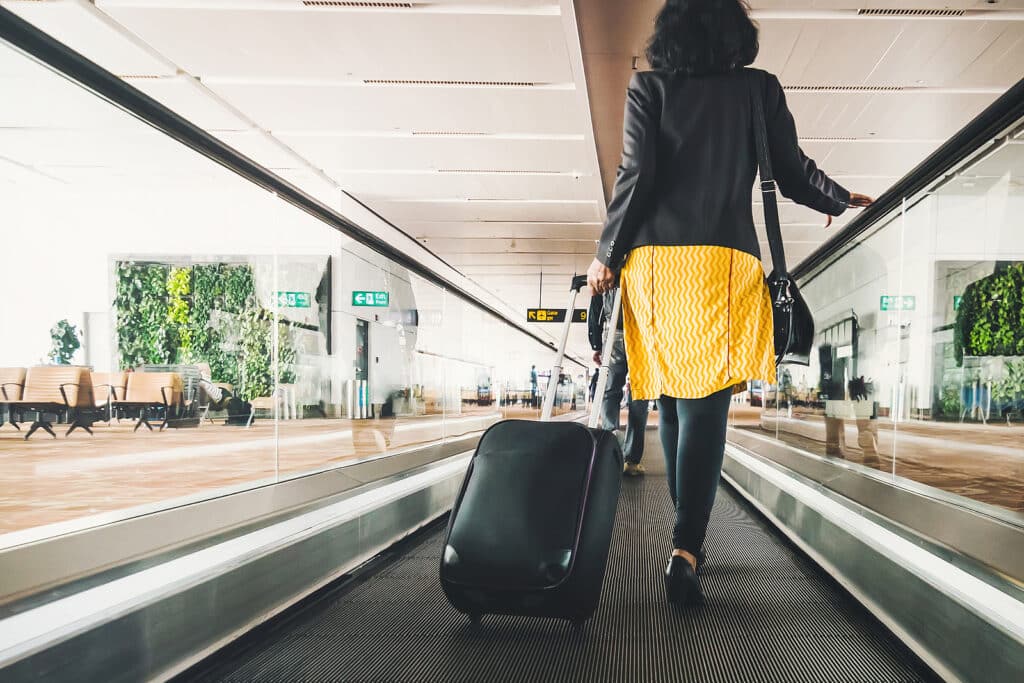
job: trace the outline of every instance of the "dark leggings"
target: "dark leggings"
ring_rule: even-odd
[[[669,489],[676,511],[673,539],[673,548],[685,550],[695,555],[699,553],[704,543],[708,523],[718,487],[724,452],[728,414],[732,392],[731,387],[699,399],[681,399],[665,396],[660,397],[660,435],[665,456]]]

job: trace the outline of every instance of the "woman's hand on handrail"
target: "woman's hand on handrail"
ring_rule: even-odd
[[[870,206],[874,202],[873,198],[866,195],[851,192],[848,204],[849,207],[860,208],[865,208]]]
[[[612,289],[615,282],[615,276],[614,272],[595,258],[588,269],[587,274],[587,283],[591,290],[592,294],[601,294]]]
[[[850,199],[847,206],[851,208],[865,208],[870,206],[874,201],[874,199],[866,195],[850,192]],[[826,229],[831,226],[833,218],[831,215],[827,215],[827,219],[825,227]]]

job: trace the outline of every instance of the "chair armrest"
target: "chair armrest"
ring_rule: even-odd
[[[65,391],[65,387],[73,386],[76,387],[80,387],[79,383],[62,383],[59,387],[60,391],[66,407],[69,409],[73,408],[68,400],[67,395]]]
[[[0,394],[2,394],[4,400],[8,400],[7,391],[6,387],[10,386],[15,387],[20,387],[23,391],[24,387],[24,384],[13,382],[9,382],[0,384]]]

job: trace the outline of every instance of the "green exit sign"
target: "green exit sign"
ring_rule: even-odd
[[[908,311],[913,311],[916,307],[916,296],[888,296],[884,295],[880,297],[880,311],[895,311],[899,310]]]
[[[962,296],[956,295],[954,296],[953,297],[953,308],[955,311],[959,309],[962,300]]]
[[[307,292],[290,292],[280,291],[276,293],[278,308],[310,308],[312,299],[311,294]]]
[[[352,291],[352,306],[388,307],[390,302],[389,293],[382,291]]]

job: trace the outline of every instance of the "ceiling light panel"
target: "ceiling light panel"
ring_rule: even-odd
[[[816,159],[829,174],[844,175],[884,175],[901,177],[936,149],[939,145],[932,142],[906,142],[884,145],[832,145],[827,154],[815,154],[815,146],[806,145],[805,150],[809,156]]]
[[[538,239],[517,238],[513,239],[485,239],[468,235],[464,238],[456,239],[427,239],[427,247],[435,251],[448,254],[457,253],[510,253],[529,254],[548,253],[593,256],[597,247],[592,240],[581,239],[576,240]]]
[[[992,20],[984,22],[932,21],[803,21],[793,20],[765,21],[761,23],[761,50],[756,65],[779,75],[783,83],[850,85],[895,85],[912,87],[925,85],[958,86],[1000,85],[1005,88],[1015,82],[1024,53],[1024,21],[998,21],[998,13],[992,13]]]
[[[563,254],[544,252],[530,254],[501,253],[462,254],[454,253],[445,255],[445,260],[460,269],[467,266],[478,268],[499,268],[509,266],[518,266],[527,264],[535,266],[568,266],[569,271],[584,272],[594,255]],[[565,283],[560,283],[560,289],[565,289]]]
[[[787,92],[787,102],[797,122],[797,129],[802,137],[844,137],[867,138],[872,137],[902,139],[947,139],[998,97],[993,93],[959,93],[931,92],[927,91],[865,92]]]
[[[452,199],[440,199],[429,201],[376,201],[370,203],[379,213],[400,225],[407,220],[426,221],[439,220],[470,221],[493,220],[507,222],[526,221],[575,222],[600,220],[600,208],[596,202],[506,200],[498,201],[471,201]]]
[[[333,173],[329,175],[343,188],[361,199],[401,198],[406,199],[428,199],[436,197],[476,198],[485,197],[508,199],[527,197],[532,199],[577,201],[592,198],[594,189],[593,179],[582,180],[565,175],[516,175],[429,173]]]
[[[558,16],[527,16],[428,14],[414,12],[324,12],[307,10],[296,4],[294,11],[263,11],[256,9],[179,9],[99,3],[103,9],[189,73],[203,77],[267,79],[362,80],[367,79],[491,81],[554,83],[573,81],[561,20]]]
[[[1013,24],[1000,24],[1004,29],[994,41],[972,61],[963,68],[951,82],[978,85],[1010,86],[1022,73],[1021,66],[1024,62],[1024,21]],[[958,51],[958,45],[954,44],[950,51],[954,53]]]
[[[312,131],[394,130],[400,131],[454,128],[464,130],[533,134],[572,134],[578,131],[584,116],[585,100],[571,91],[546,90],[374,88],[291,86],[254,86],[214,83],[207,86],[267,130]]]
[[[800,21],[767,21],[761,23],[761,44],[772,46],[757,58],[755,65],[776,74],[783,84],[862,84],[900,34],[900,22],[882,22],[874,23],[833,21],[811,24]]]
[[[370,0],[361,2],[356,0],[95,0],[106,7],[141,7],[167,9],[200,9],[276,11],[293,12],[299,10],[311,12],[338,12],[351,13],[364,12],[383,13],[396,11],[401,12],[414,12],[418,14],[452,13],[457,14],[557,15],[561,10],[556,0],[503,0],[491,2],[487,0]],[[12,0],[26,2],[35,2],[41,0]]]
[[[978,10],[985,10],[989,13],[997,13],[1005,9],[1021,9],[1024,5],[1020,0],[996,0],[997,4],[981,0],[880,0],[873,2],[866,0],[753,0],[750,4],[754,10],[790,10],[792,14],[805,16],[807,20],[819,21],[828,17],[839,17],[845,20],[863,21],[887,20],[898,21],[903,18],[913,18],[926,19],[934,18],[960,19],[962,10],[972,10],[969,14],[976,14]],[[774,20],[774,14],[764,14],[763,18]],[[952,16],[942,17],[944,12],[950,12]]]
[[[459,239],[470,237],[485,239],[539,239],[590,240],[590,245],[599,236],[602,226],[599,221],[570,223],[550,222],[503,222],[497,221],[485,222],[425,221],[410,220],[403,222],[403,229],[418,238],[439,239]]]
[[[992,22],[972,23],[926,21],[913,23],[905,28],[874,67],[866,83],[871,84],[915,86],[996,86],[1003,90],[1014,84],[1021,74],[1020,64],[1024,64],[1024,22]]]
[[[175,74],[173,66],[139,43],[104,15],[87,3],[61,2],[1,2],[3,6],[106,69],[116,74],[135,74],[157,76],[171,76]]]
[[[432,172],[439,168],[519,168],[555,172],[577,170],[585,174],[596,175],[596,169],[589,168],[587,143],[583,141],[503,140],[407,138],[385,139],[342,137],[326,137],[276,134],[276,136],[314,165],[332,174],[372,171],[413,171]]]

